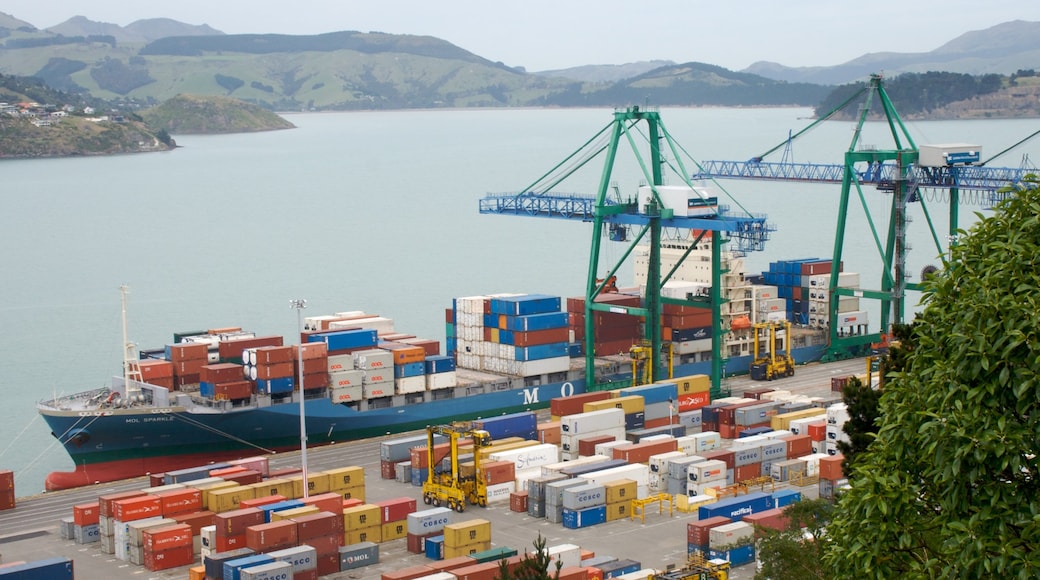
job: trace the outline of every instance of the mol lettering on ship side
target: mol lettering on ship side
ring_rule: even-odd
[[[538,394],[540,387],[524,388],[524,405],[538,404],[540,402]],[[574,385],[570,382],[564,382],[560,387],[560,392],[559,396],[564,397],[572,396],[574,393]]]

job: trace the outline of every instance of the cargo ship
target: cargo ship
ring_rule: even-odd
[[[298,344],[285,345],[281,336],[260,336],[234,327],[175,334],[171,343],[158,350],[137,352],[128,340],[123,372],[105,387],[38,403],[37,409],[73,461],[74,471],[49,473],[45,488],[58,490],[300,447],[302,410],[305,420],[308,445],[322,445],[424,428],[429,425],[546,408],[552,398],[580,394],[588,390],[632,386],[633,366],[629,348],[640,341],[640,318],[595,310],[595,385],[587,384],[584,352],[584,299],[531,294],[503,294],[457,298],[446,312],[446,353],[440,354],[440,342],[397,332],[391,319],[354,310],[307,318]],[[709,374],[710,310],[674,305],[665,307],[665,340],[672,341],[673,377]],[[728,335],[740,335],[743,317],[764,320],[775,315],[768,297],[783,289],[772,286],[760,291],[740,278],[741,292],[749,292],[751,309],[727,314]],[[798,364],[821,359],[827,347],[824,331],[805,328],[801,337],[792,336],[792,354]],[[727,342],[724,376],[747,373],[752,357],[740,342]],[[599,295],[598,301],[639,304],[638,288]]]

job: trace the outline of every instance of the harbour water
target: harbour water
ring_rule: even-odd
[[[2,161],[0,165],[0,273],[0,397],[0,469],[15,469],[17,496],[41,492],[46,473],[73,467],[35,412],[34,401],[99,386],[119,371],[123,353],[118,286],[130,285],[128,334],[142,349],[169,343],[173,332],[233,326],[292,339],[298,323],[289,299],[308,299],[307,316],[355,309],[394,318],[398,330],[444,341],[444,312],[453,297],[496,292],[536,292],[567,296],[582,295],[589,265],[590,224],[478,214],[478,200],[487,193],[517,192],[533,184],[613,120],[607,109],[414,111],[285,115],[298,128],[270,133],[176,137],[181,148],[167,153],[107,157]],[[773,260],[831,256],[840,186],[724,181],[730,205],[765,214],[778,229],[763,252],[748,255],[748,272],[760,272]],[[679,159],[692,173],[695,159],[746,159],[759,155],[810,123],[808,108],[661,110],[664,126],[685,151]],[[983,159],[1035,131],[1035,121],[948,121],[909,124],[917,143],[969,142],[983,145]],[[850,211],[844,258],[845,271],[860,272],[865,285],[880,278],[881,262],[862,208]],[[794,161],[839,163],[851,137],[852,123],[826,123],[793,145]],[[937,262],[937,251],[918,207],[912,211],[910,273]],[[594,194],[603,163],[602,155],[553,191]],[[627,196],[644,180],[630,154],[623,151],[613,179]],[[874,216],[884,216],[890,197],[867,188],[864,198]],[[887,127],[872,123],[862,140],[888,149]],[[1017,167],[1024,153],[1036,153],[1031,143],[990,164]],[[930,213],[942,231],[948,204],[928,199]],[[613,265],[625,248],[608,242],[603,249]],[[978,204],[961,208],[961,226],[972,223]]]

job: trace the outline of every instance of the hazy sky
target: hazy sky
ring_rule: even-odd
[[[436,36],[485,58],[534,71],[564,68],[587,64],[619,64],[646,60],[699,61],[739,70],[761,59],[792,66],[822,66],[839,64],[869,52],[927,52],[964,33],[1013,20],[1040,21],[1040,0],[642,0],[365,0],[297,0],[277,3],[234,0],[74,0],[0,0],[0,11],[45,29],[78,14],[95,21],[126,25],[138,19],[165,17],[191,24],[206,24],[227,34],[246,33],[312,34],[348,30]]]

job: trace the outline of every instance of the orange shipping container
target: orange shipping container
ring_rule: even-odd
[[[167,491],[156,494],[160,499],[162,512],[163,517],[170,517],[185,513],[196,512],[202,509],[202,491],[192,488],[186,488],[184,489]]]
[[[174,524],[176,525],[162,526],[153,528],[149,528],[142,531],[142,544],[146,550],[159,551],[192,544],[193,538],[191,527],[185,524]]]
[[[813,441],[824,441],[826,438],[826,423],[820,423],[818,424],[809,424],[807,427],[809,437]]]
[[[92,525],[98,523],[100,514],[98,502],[73,505],[73,516],[75,525],[82,526]]]
[[[379,580],[413,580],[425,576],[429,576],[435,572],[432,568],[422,565],[418,565],[393,571],[382,573]]]
[[[281,336],[264,336],[238,340],[222,341],[218,342],[218,351],[220,359],[241,359],[245,349],[276,346],[282,346],[283,340]]]
[[[201,375],[202,368],[207,365],[207,359],[204,358],[200,359],[196,359],[173,362],[175,376],[192,376],[196,377],[196,383]]]
[[[289,377],[294,376],[294,365],[291,361],[286,363],[282,363],[260,364],[256,365],[256,379],[264,380]]]
[[[843,454],[839,454],[827,457],[821,457],[819,461],[819,478],[836,481],[845,477],[842,470]]]
[[[296,545],[298,541],[297,523],[289,519],[273,522],[251,526],[246,529],[246,547],[258,552],[269,551],[275,547],[286,547]]]
[[[560,444],[562,436],[561,429],[561,424],[558,420],[538,424],[536,428],[539,441],[544,444]]]
[[[227,363],[216,363],[203,365],[200,370],[200,380],[212,383],[220,383],[238,381],[244,377],[242,365]]]
[[[113,505],[114,511],[113,515],[114,519],[125,522],[138,520],[161,515],[161,501],[158,496],[150,495],[144,495],[142,496],[115,501]]]
[[[291,362],[294,360],[294,350],[292,346],[271,346],[269,347],[260,347],[256,348],[255,355],[256,359],[255,364],[269,364]]]
[[[420,362],[424,362],[426,355],[423,347],[399,343],[387,343],[380,346],[393,354],[393,361],[395,365],[400,365]]]
[[[709,404],[710,400],[710,391],[703,392],[692,392],[679,395],[679,404],[678,408],[679,412],[685,412],[699,409]]]
[[[114,503],[119,500],[142,496],[147,494],[141,491],[126,491],[103,495],[99,497],[99,515],[107,517],[113,517],[115,513],[114,510]]]
[[[150,359],[138,360],[138,366],[141,372],[143,382],[149,382],[155,379],[172,378],[174,374],[174,366],[172,362],[164,360]]]
[[[677,441],[674,439],[663,440],[618,446],[613,448],[613,459],[622,459],[632,463],[647,463],[650,456],[677,450]]]
[[[208,345],[205,343],[178,343],[169,345],[170,357],[171,361],[175,363],[194,360],[206,360],[208,356]]]
[[[300,352],[302,349],[302,356],[303,360],[307,360],[321,358],[327,358],[328,354],[327,344],[323,342],[312,342],[301,345],[293,345],[293,360],[300,360]]]

